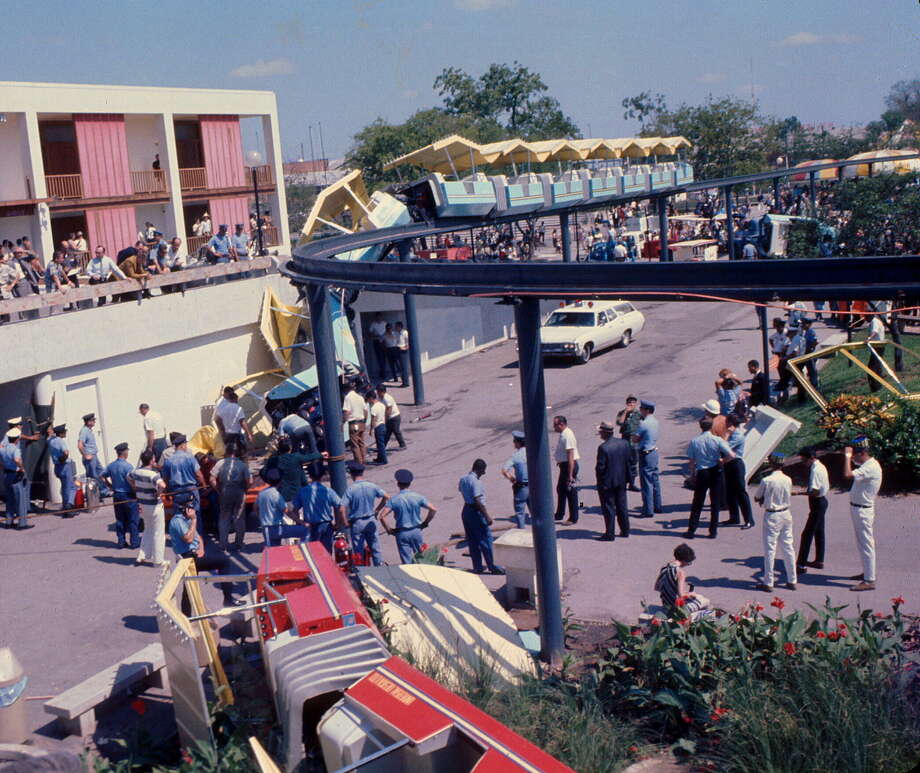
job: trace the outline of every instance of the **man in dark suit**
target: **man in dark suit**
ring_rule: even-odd
[[[595,472],[600,504],[605,522],[605,533],[596,539],[603,541],[611,541],[615,540],[614,525],[614,516],[619,527],[621,537],[629,537],[629,522],[626,490],[630,478],[629,463],[630,448],[627,440],[614,437],[615,426],[607,422],[602,422],[597,429],[602,442],[598,448]]]

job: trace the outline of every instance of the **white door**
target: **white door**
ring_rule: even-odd
[[[68,433],[67,437],[71,458],[80,462],[81,458],[77,447],[78,435],[83,426],[82,416],[94,412],[96,416],[96,424],[94,428],[99,452],[98,457],[100,464],[104,466],[108,463],[107,444],[105,437],[104,422],[99,395],[98,380],[94,378],[69,384],[65,388],[65,398]],[[77,473],[82,475],[82,463],[77,463]]]

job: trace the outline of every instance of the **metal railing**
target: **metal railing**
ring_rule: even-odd
[[[187,238],[187,250],[190,255],[194,255],[198,253],[199,249],[203,246],[207,244],[211,237],[209,234],[204,236],[192,236]]]
[[[164,170],[131,170],[130,174],[131,176],[132,189],[135,194],[166,193],[167,189],[165,174]]]
[[[46,183],[48,195],[51,197],[61,199],[78,199],[83,197],[83,193],[82,178],[81,174],[65,174],[63,175],[46,175]]]
[[[197,168],[179,168],[180,184],[181,190],[185,191],[201,189],[207,189],[208,184],[206,167],[199,167]]]
[[[262,229],[263,243],[264,247],[280,245],[280,237],[278,227],[273,225],[263,225]],[[256,238],[256,234],[254,231],[251,237]]]
[[[275,183],[273,166],[269,165],[262,165],[255,167],[247,167],[244,169],[246,182],[251,184],[252,178],[252,169],[255,169],[256,175],[256,184],[260,186],[269,186]]]

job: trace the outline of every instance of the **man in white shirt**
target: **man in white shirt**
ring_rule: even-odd
[[[381,313],[377,312],[373,320],[368,327],[369,332],[371,337],[374,356],[376,363],[376,370],[377,380],[383,382],[386,378],[388,370],[386,356],[386,351],[384,343],[384,335],[386,331],[386,324]]]
[[[171,271],[180,270],[186,266],[186,257],[185,252],[182,248],[182,239],[179,237],[174,237],[169,244],[164,262],[167,268]]]
[[[579,516],[578,493],[576,487],[579,467],[578,462],[580,457],[578,452],[576,439],[573,431],[568,427],[566,418],[560,414],[553,418],[553,428],[559,435],[555,451],[554,458],[558,468],[558,474],[556,490],[557,496],[557,504],[554,519],[559,522],[563,519],[567,504],[569,512],[568,525],[577,523]]]
[[[370,432],[376,442],[376,458],[373,463],[382,465],[387,463],[386,444],[386,409],[384,403],[378,399],[377,394],[374,390],[370,390],[364,395],[367,403],[370,425]]]
[[[142,403],[139,407],[139,412],[143,418],[143,428],[145,436],[146,447],[154,453],[154,460],[158,459],[168,445],[166,436],[165,423],[160,413],[155,411],[151,410],[148,404]]]
[[[877,314],[873,314],[870,321],[867,342],[876,342],[884,344],[886,340],[885,330],[881,315]],[[868,365],[869,369],[882,378],[887,378],[879,358],[884,359],[886,346],[882,345],[869,348],[873,351],[869,352]],[[870,391],[875,392],[879,390],[882,386],[878,380],[867,374],[867,380]]]
[[[849,578],[860,581],[849,589],[852,591],[861,591],[874,590],[876,586],[876,561],[874,535],[875,500],[882,483],[882,469],[877,460],[871,456],[867,439],[863,436],[855,438],[852,446],[845,447],[844,466],[844,477],[854,480],[849,495],[852,521],[863,568],[862,574]],[[853,463],[859,466],[854,470]]]
[[[348,428],[349,435],[354,461],[360,464],[365,465],[366,452],[364,435],[366,426],[365,419],[366,404],[364,400],[356,390],[354,382],[349,382],[343,402],[343,420]]]
[[[94,257],[88,261],[85,271],[89,278],[87,282],[91,285],[114,281],[113,277],[120,279],[126,279],[126,275],[122,271],[111,258],[106,255],[106,249],[103,245],[96,246]],[[106,302],[106,296],[102,295],[98,300],[98,306],[103,306]]]
[[[386,443],[388,443],[391,436],[395,436],[400,449],[406,449],[406,444],[401,431],[401,413],[395,398],[387,392],[385,385],[381,384],[376,387],[378,398],[383,404],[385,408],[386,424]]]
[[[215,409],[215,421],[221,434],[225,448],[231,443],[236,443],[239,448],[245,449],[246,445],[243,441],[243,433],[250,444],[252,443],[252,435],[245,418],[245,414],[238,402],[238,397],[235,390],[228,386],[223,389],[223,399],[219,401]]]
[[[402,322],[396,322],[395,331],[399,356],[400,369],[401,373],[401,387],[408,387],[410,383],[409,375],[410,367],[409,337],[408,331],[404,327]]]
[[[764,506],[763,527],[763,536],[764,558],[762,581],[757,585],[757,589],[766,592],[774,592],[774,563],[778,541],[787,577],[786,589],[795,590],[797,586],[796,562],[793,534],[793,522],[789,507],[792,487],[792,480],[781,471],[786,456],[775,451],[769,458],[770,474],[763,478],[755,497],[756,501]]]
[[[829,478],[827,468],[818,460],[816,450],[812,445],[800,450],[800,457],[809,470],[809,476],[806,490],[794,492],[795,495],[808,495],[809,507],[808,517],[801,536],[797,562],[797,574],[805,574],[808,567],[823,569],[825,552],[825,515],[828,507],[827,494],[829,490]],[[807,561],[813,539],[815,544],[815,561]]]

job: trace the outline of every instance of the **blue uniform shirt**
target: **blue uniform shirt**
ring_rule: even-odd
[[[505,463],[502,468],[504,470],[512,470],[517,483],[528,485],[528,474],[526,456],[526,448],[522,447],[515,450],[511,457]]]
[[[173,491],[183,488],[193,487],[197,485],[197,479],[196,474],[200,468],[198,461],[188,451],[177,451],[164,462],[162,472],[163,478],[168,481],[168,490]]]
[[[736,387],[732,389],[726,389],[720,386],[717,390],[717,394],[721,415],[727,415],[732,412],[740,397],[740,387]]]
[[[733,453],[740,458],[744,456],[745,442],[746,436],[744,431],[740,428],[736,428],[728,439],[728,443]]]
[[[659,435],[659,424],[657,418],[652,414],[650,414],[642,419],[636,432],[636,434],[639,438],[637,446],[638,450],[643,451],[651,450],[657,446]]]
[[[111,481],[113,490],[117,493],[128,494],[132,494],[133,491],[127,477],[134,468],[126,459],[118,458],[107,466],[104,471],[104,475],[108,477]]]
[[[277,487],[270,486],[259,492],[256,501],[256,505],[261,526],[278,526],[283,524],[283,520],[285,513],[286,503],[283,496]]]
[[[310,424],[309,422],[297,414],[290,414],[280,421],[278,425],[278,432],[290,435]]]
[[[200,546],[200,537],[198,536],[190,543],[186,543],[183,538],[191,526],[191,522],[181,513],[177,513],[172,518],[169,523],[168,531],[173,549],[177,556],[181,556],[185,553],[190,551],[197,552]]]
[[[84,453],[92,456],[96,456],[98,452],[95,434],[91,428],[85,425],[81,429],[78,436],[79,441],[82,441],[84,448]]]
[[[342,505],[342,500],[335,491],[319,482],[313,481],[298,491],[293,500],[293,507],[295,511],[302,508],[305,521],[312,524],[331,522],[333,518],[332,507]]]
[[[817,334],[813,328],[809,328],[804,332],[805,352],[808,353],[813,351],[817,348],[818,339]]]
[[[238,259],[249,259],[248,250],[248,241],[246,235],[239,236],[235,234],[232,235],[230,240],[232,245],[236,250]]]
[[[396,529],[408,529],[417,528],[422,524],[421,508],[429,506],[428,500],[420,494],[405,489],[390,499],[388,505],[394,515]]]
[[[208,243],[208,247],[220,256],[223,257],[228,257],[230,250],[230,238],[228,234],[222,237],[218,234],[214,234]]]
[[[485,490],[481,478],[478,477],[475,472],[471,471],[460,479],[458,489],[462,495],[465,503],[471,505],[475,505],[477,497],[484,505],[485,501]]]
[[[725,440],[714,435],[708,431],[701,433],[690,441],[687,453],[691,461],[695,462],[697,469],[705,469],[715,467],[722,456],[728,456],[732,451]]]
[[[4,471],[18,471],[17,461],[21,462],[21,451],[18,444],[13,443],[9,443],[0,450],[0,459],[2,462]]]
[[[360,480],[348,488],[342,500],[348,520],[352,522],[361,518],[369,517],[374,514],[376,499],[385,496],[385,492],[378,486],[370,481]]]
[[[66,453],[70,453],[65,439],[61,437],[55,436],[49,442],[49,452],[53,462],[56,466],[61,462]]]

